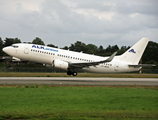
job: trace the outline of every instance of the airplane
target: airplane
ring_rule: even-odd
[[[130,48],[124,53],[122,55],[116,56],[117,52],[115,52],[109,57],[103,57],[94,55],[86,54],[81,52],[77,52],[66,50],[39,45],[22,43],[14,44],[10,46],[3,48],[3,51],[9,55],[13,57],[18,59],[28,61],[40,63],[47,67],[53,67],[61,69],[67,71],[67,75],[70,75],[77,76],[77,71],[91,72],[98,73],[116,73],[131,72],[138,71],[143,67],[154,66],[156,65],[150,64],[139,64],[139,62],[147,45],[149,41],[149,38],[143,38],[140,40]]]

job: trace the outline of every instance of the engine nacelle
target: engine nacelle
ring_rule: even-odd
[[[12,57],[12,61],[15,62],[20,62],[22,61],[18,58],[14,57]]]
[[[50,64],[43,64],[44,67],[52,67],[52,65]]]
[[[53,60],[53,67],[61,69],[67,70],[69,65],[68,64],[67,62],[61,60],[55,59],[57,60]]]

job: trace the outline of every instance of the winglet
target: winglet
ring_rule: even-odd
[[[105,62],[111,62],[116,54],[118,53],[116,52],[114,52],[109,58],[104,61]]]

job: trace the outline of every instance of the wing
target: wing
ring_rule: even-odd
[[[76,68],[80,68],[92,66],[95,66],[101,63],[104,63],[112,61],[114,57],[117,53],[116,51],[115,53],[114,53],[107,59],[102,61],[92,62],[78,63],[69,63],[69,67],[72,68],[70,67]]]

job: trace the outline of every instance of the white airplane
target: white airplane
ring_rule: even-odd
[[[15,58],[22,60],[30,61],[34,62],[41,63],[46,66],[51,67],[53,67],[61,69],[66,70],[68,75],[71,75],[76,76],[79,70],[87,72],[104,73],[116,73],[138,71],[143,67],[146,66],[154,66],[156,65],[146,64],[139,64],[139,62],[146,47],[149,41],[149,39],[147,38],[143,38],[140,40],[134,45],[121,55],[117,56],[115,56],[117,52],[113,53],[110,57],[103,57],[94,55],[86,54],[81,52],[77,52],[66,50],[55,48],[40,45],[30,44],[18,43],[20,44],[14,44],[11,46],[3,48],[3,51],[9,55]]]

